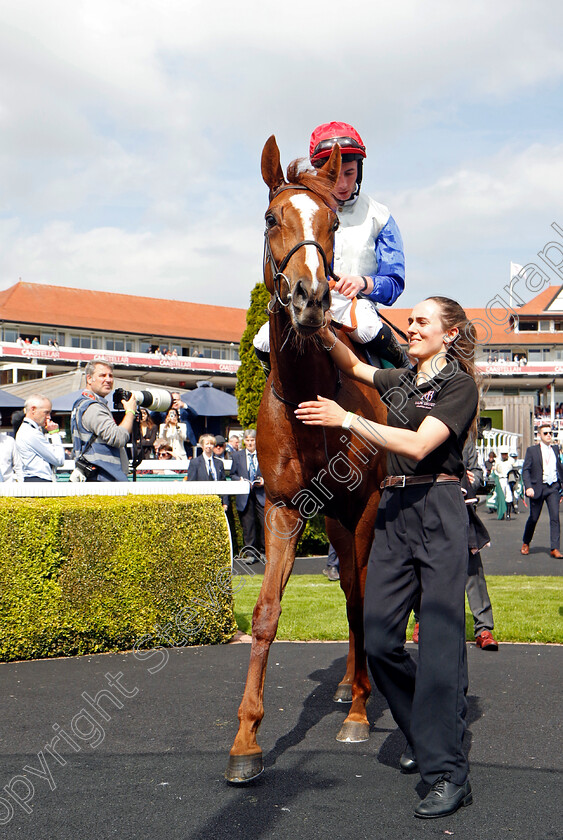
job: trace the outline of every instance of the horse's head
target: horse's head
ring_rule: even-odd
[[[330,293],[328,279],[333,253],[334,232],[338,225],[335,202],[332,193],[340,172],[341,158],[340,148],[336,145],[325,165],[314,173],[300,172],[297,160],[289,166],[287,181],[281,168],[279,151],[274,135],[266,142],[262,155],[262,176],[270,191],[270,201],[266,214],[264,279],[268,290],[286,310],[297,334],[306,337],[317,331],[323,325],[325,313],[330,305]]]

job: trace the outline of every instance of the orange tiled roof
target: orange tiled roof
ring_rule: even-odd
[[[539,315],[543,313],[550,314],[553,318],[554,312],[548,313],[546,312],[549,306],[561,290],[561,286],[549,286],[531,300],[527,302],[522,306],[517,308],[518,314],[530,314]],[[515,291],[518,292],[518,290],[515,286]]]
[[[217,340],[238,343],[246,326],[246,310],[242,309],[105,292],[20,282],[0,293],[0,319],[4,321],[69,328],[99,330],[171,338]]]
[[[246,310],[242,309],[64,287],[20,282],[0,293],[0,320],[16,323],[96,330],[172,338],[239,342],[246,325]],[[488,326],[478,330],[482,336],[488,328],[487,344],[546,344],[563,343],[563,333],[528,332],[522,333],[506,332],[509,323],[501,307],[489,311],[485,308],[467,308],[469,319]],[[523,306],[514,309],[518,315],[543,315],[553,318],[556,313],[545,311],[563,287],[553,285],[546,288]],[[391,322],[405,332],[407,328],[411,308],[392,307],[381,311]]]
[[[469,319],[475,323],[481,344],[491,345],[563,344],[563,332],[550,333],[546,332],[522,332],[516,333],[511,329],[509,320],[510,310],[499,307],[490,309],[484,308],[466,308],[466,313]],[[555,311],[547,312],[546,308],[554,299],[561,290],[561,286],[549,286],[532,299],[524,306],[514,308],[515,313],[520,316],[524,314],[528,317],[532,315],[538,316],[543,314],[547,318],[554,319],[557,315]],[[395,307],[387,309],[381,308],[383,315],[394,325],[406,333],[412,308],[401,308]]]

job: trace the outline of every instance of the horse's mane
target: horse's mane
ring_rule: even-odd
[[[321,171],[303,168],[307,159],[301,158],[293,161],[288,166],[286,176],[289,184],[294,184],[305,187],[316,195],[335,213],[338,205],[332,192],[334,186]]]

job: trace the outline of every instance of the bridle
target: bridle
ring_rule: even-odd
[[[316,240],[304,240],[296,244],[282,259],[278,266],[272,252],[269,239],[269,229],[266,228],[265,233],[263,265],[263,273],[265,277],[265,267],[269,264],[272,272],[274,289],[274,298],[282,307],[286,308],[290,305],[291,299],[290,282],[284,272],[292,256],[303,247],[311,245],[317,249],[322,259],[325,276],[338,280],[329,263],[323,248]],[[284,190],[302,190],[313,193],[308,187],[301,185],[284,184],[270,196],[270,202]],[[281,296],[281,278],[286,282],[288,289],[286,303]],[[275,312],[269,301],[267,309],[269,313]]]

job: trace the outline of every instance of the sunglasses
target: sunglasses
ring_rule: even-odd
[[[172,454],[168,452],[159,452],[158,454],[158,458],[172,458]]]

